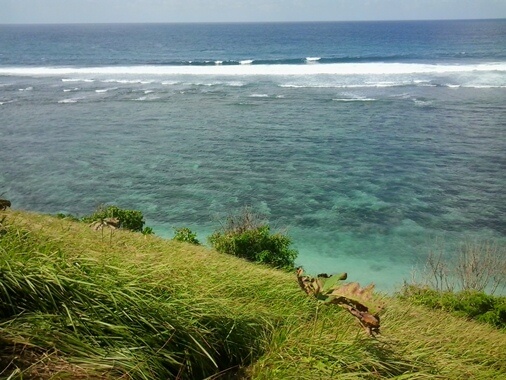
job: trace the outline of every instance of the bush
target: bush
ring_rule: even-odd
[[[109,206],[105,207],[101,207],[94,213],[92,215],[83,217],[82,221],[87,223],[91,223],[109,218],[117,218],[119,221],[119,227],[121,228],[130,230],[136,232],[143,232],[143,228],[145,223],[143,215],[141,211],[121,209],[116,206]]]
[[[151,227],[144,227],[141,232],[142,232],[143,235],[153,235],[155,234],[153,228]]]
[[[196,233],[192,232],[189,228],[182,227],[184,228],[174,228],[175,232],[174,236],[172,240],[189,243],[192,244],[196,245],[200,245],[200,243],[196,236]]]
[[[400,297],[416,304],[423,305],[434,309],[438,309],[452,312],[459,316],[487,323],[501,329],[506,329],[506,297],[500,296],[489,295],[483,292],[466,290],[458,292],[442,291],[421,287],[414,285],[406,285],[401,292]]]
[[[298,254],[296,250],[289,248],[291,244],[291,239],[286,235],[279,233],[272,234],[268,225],[260,222],[258,217],[253,214],[250,209],[246,208],[239,216],[232,216],[228,218],[228,222],[224,229],[220,231],[215,231],[209,238],[210,244],[219,252],[234,255],[255,262],[264,263],[277,268],[293,269],[295,260]]]

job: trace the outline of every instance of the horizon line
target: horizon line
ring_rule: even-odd
[[[0,25],[109,25],[113,24],[120,25],[159,24],[157,25],[166,24],[279,24],[302,23],[341,23],[394,22],[420,22],[443,21],[493,21],[506,20],[506,17],[500,17],[496,18],[450,18],[418,19],[368,19],[346,20],[314,20],[270,21],[102,21],[94,22],[90,21],[74,22],[0,22]]]

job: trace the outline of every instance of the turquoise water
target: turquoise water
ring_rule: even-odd
[[[0,33],[0,192],[18,208],[51,213],[63,212],[84,215],[105,202],[142,211],[158,235],[170,237],[174,227],[189,226],[204,240],[228,213],[247,205],[266,216],[272,226],[287,231],[300,253],[298,260],[310,273],[348,271],[351,280],[376,283],[381,290],[393,290],[421,264],[434,242],[444,240],[449,250],[463,240],[477,238],[505,242],[506,126],[506,22],[268,24],[185,26],[90,26],[6,27],[9,33]]]

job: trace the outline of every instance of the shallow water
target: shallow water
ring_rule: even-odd
[[[467,59],[451,53],[464,47],[428,41],[421,36],[415,45],[399,40],[397,49],[391,44],[387,49],[396,59],[362,58],[349,62],[339,57],[330,40],[318,50],[312,45],[298,45],[296,41],[257,51],[254,44],[243,46],[253,26],[248,24],[234,44],[197,54],[194,47],[176,53],[185,62],[160,65],[159,49],[153,56],[154,64],[146,61],[147,48],[132,57],[128,48],[108,56],[101,50],[111,35],[95,40],[99,54],[80,52],[75,46],[52,44],[50,35],[40,39],[58,54],[44,58],[44,66],[32,55],[29,62],[17,62],[3,53],[0,68],[0,192],[13,201],[14,207],[52,213],[63,212],[84,215],[105,202],[142,211],[159,236],[172,236],[172,227],[187,226],[198,232],[200,241],[205,239],[228,213],[248,205],[266,216],[274,227],[287,230],[300,254],[298,260],[309,272],[349,272],[349,279],[365,282],[374,281],[381,290],[392,290],[420,264],[435,241],[444,241],[449,250],[464,239],[491,239],[504,243],[506,230],[506,198],[503,190],[506,183],[506,64],[502,36],[506,23],[495,25],[496,44],[479,45],[469,41],[490,39],[474,24],[448,24],[454,28],[458,25],[464,40],[473,28],[474,38],[466,42]],[[342,55],[349,57],[378,52],[382,36],[378,36],[373,48],[362,45],[360,53],[349,39]],[[314,24],[316,34],[327,34],[329,25]],[[10,47],[21,59],[26,56],[22,45]],[[72,56],[61,54],[62,49],[75,52]],[[193,59],[203,60],[198,64],[187,63]],[[153,26],[150,33],[161,32]]]

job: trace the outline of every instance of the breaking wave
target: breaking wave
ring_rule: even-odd
[[[152,65],[130,66],[66,67],[0,67],[0,75],[13,76],[63,76],[67,77],[78,75],[98,76],[109,75],[147,75],[151,76],[168,75],[262,75],[285,76],[318,75],[385,75],[408,74],[440,74],[485,72],[506,73],[506,62],[496,62],[460,65],[454,64],[429,64],[407,63],[356,63],[352,64],[344,63],[335,64],[303,65],[289,64],[285,65],[251,64],[252,60],[248,60],[239,65],[231,65],[193,66],[189,65],[185,66]],[[94,78],[71,78],[62,78],[63,82],[92,82]],[[145,80],[136,78],[128,80],[141,83]],[[117,79],[109,79],[113,81],[120,81]]]

